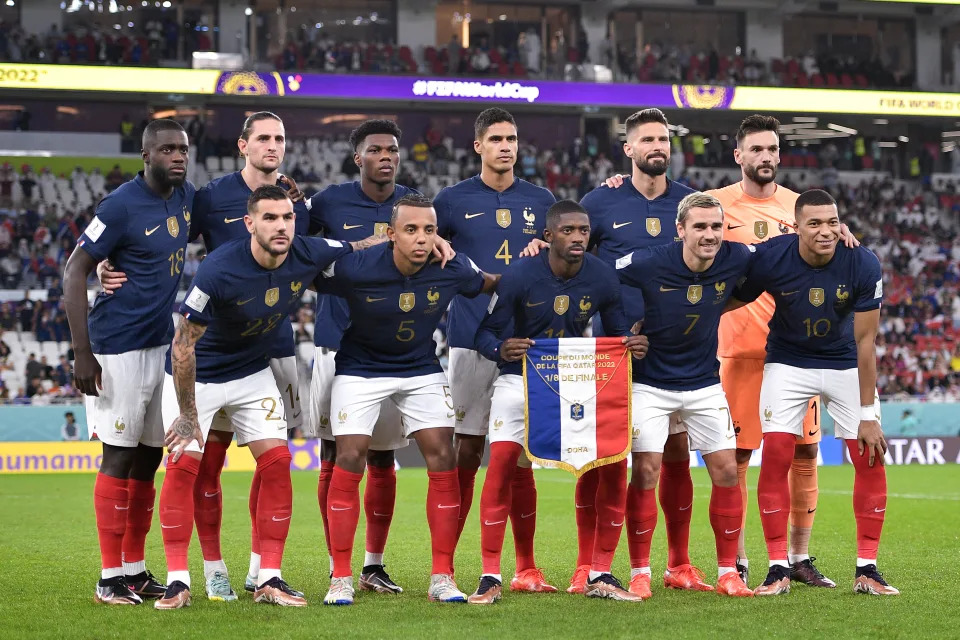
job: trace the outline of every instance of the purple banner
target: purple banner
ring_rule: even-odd
[[[368,100],[419,100],[435,102],[456,102],[545,105],[581,105],[635,108],[651,107],[668,108],[729,109],[735,91],[733,87],[654,84],[608,84],[553,81],[463,78],[457,79],[404,76],[334,75],[294,73],[223,72],[217,83],[216,93],[235,95],[261,95]]]

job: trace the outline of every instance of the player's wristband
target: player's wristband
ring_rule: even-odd
[[[876,410],[874,405],[870,405],[866,406],[861,406],[861,421],[878,421]]]

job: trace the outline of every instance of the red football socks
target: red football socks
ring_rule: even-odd
[[[394,466],[384,467],[378,467],[367,465],[367,481],[364,494],[364,511],[366,518],[366,552],[374,554],[383,554],[392,520],[395,505],[396,493],[396,474]]]
[[[668,568],[689,564],[689,542],[693,497],[693,485],[688,460],[677,462],[663,462],[659,482],[659,501],[664,514],[668,547]]]
[[[203,557],[207,561],[221,560],[220,536],[222,517],[222,497],[220,477],[229,444],[209,439],[204,448],[194,489],[194,517]]]
[[[769,560],[786,562],[788,558],[787,551],[787,532],[790,509],[790,490],[788,480],[789,472],[794,456],[796,437],[791,433],[772,432],[764,434],[761,466],[757,492],[760,511],[760,517],[765,537]]]
[[[630,564],[632,568],[650,567],[650,549],[658,515],[656,493],[655,488],[645,489],[639,489],[634,483],[630,483],[627,490],[627,506],[626,513],[628,529],[627,535]]]
[[[260,541],[257,526],[257,509],[262,478],[260,469],[258,466],[254,471],[248,501],[248,507],[251,523],[251,552],[260,556]]]
[[[260,544],[261,570],[280,570],[284,548],[289,529],[292,512],[292,489],[290,471],[291,456],[286,443],[264,452],[257,460],[257,467],[261,475],[261,481],[257,509],[257,532]]]
[[[534,551],[534,543],[536,527],[537,492],[532,468],[526,467],[517,467],[514,472],[512,483],[512,495],[510,517],[515,545],[516,573],[526,570],[535,568]]]
[[[168,463],[160,495],[159,506],[163,541],[168,571],[188,571],[188,550],[194,522],[194,495],[193,491],[200,465],[200,460],[183,454],[177,462]]]
[[[358,526],[360,506],[359,484],[362,478],[362,473],[353,473],[345,470],[338,466],[334,466],[329,485],[326,504],[329,527],[328,541],[333,559],[333,577],[348,577],[352,575],[351,564],[354,537]]]
[[[578,547],[577,566],[590,565],[592,561],[597,522],[597,511],[596,507],[597,491],[600,476],[599,469],[593,469],[583,474],[577,481],[575,491],[575,513]]]
[[[522,451],[520,445],[512,442],[496,442],[490,446],[490,457],[480,500],[482,569],[483,574],[500,575],[500,560],[507,519],[511,510],[514,473],[518,470],[516,464]]]
[[[102,569],[118,569],[122,567],[122,544],[127,524],[128,501],[128,480],[116,478],[98,472],[94,487],[94,503],[102,565]]]
[[[432,574],[453,574],[453,559],[456,546],[460,504],[459,482],[456,469],[441,472],[428,472],[427,510],[427,519],[431,535],[432,553]]]
[[[128,509],[126,515],[126,529],[123,536],[122,547],[122,555],[124,563],[136,563],[144,560],[144,553],[145,541],[151,527],[155,502],[156,493],[153,481],[142,481],[129,478],[127,482],[128,492]]]
[[[723,487],[713,484],[709,510],[709,518],[715,535],[718,563],[719,567],[735,567],[736,563],[739,534],[743,519],[740,491],[739,486]]]
[[[319,508],[321,515],[324,533],[324,537],[328,553],[328,555],[332,555],[331,548],[329,523],[327,506],[329,489],[334,468],[334,462],[322,460],[318,481],[318,487],[317,491]]]
[[[475,481],[478,470],[478,468],[457,467],[458,482],[461,498],[457,536],[458,541],[464,528],[474,499]]]
[[[627,469],[626,460],[609,464],[598,468],[599,487],[596,493],[596,509],[595,542],[592,555],[591,570],[604,573],[610,572],[613,557],[620,538],[625,518],[627,484],[626,486]]]
[[[855,477],[853,495],[853,505],[856,522],[858,558],[873,560],[877,558],[879,544],[886,510],[887,490],[885,471],[882,459],[875,459],[873,467],[869,467],[869,452],[865,450],[863,455],[858,454],[858,440],[846,440],[849,456],[855,468]]]

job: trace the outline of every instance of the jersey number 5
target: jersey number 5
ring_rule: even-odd
[[[405,320],[400,322],[398,329],[395,336],[398,341],[405,342],[412,341],[415,337],[415,332],[411,327],[415,321],[413,320]]]

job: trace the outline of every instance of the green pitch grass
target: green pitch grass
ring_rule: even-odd
[[[0,478],[2,533],[0,540],[0,627],[5,638],[156,638],[179,637],[231,640],[237,638],[432,638],[690,638],[842,637],[875,638],[960,637],[956,595],[960,590],[960,466],[888,468],[889,500],[880,564],[889,582],[902,590],[900,597],[880,598],[851,593],[856,549],[851,504],[853,470],[849,467],[820,468],[821,495],[811,546],[820,569],[839,584],[836,590],[817,590],[798,584],[789,595],[765,599],[730,599],[715,594],[668,591],[657,578],[666,561],[662,516],[654,543],[654,598],[639,605],[592,600],[564,593],[541,595],[505,593],[501,604],[488,607],[432,604],[425,598],[431,557],[424,508],[426,481],[424,470],[408,469],[399,473],[397,507],[387,551],[388,572],[406,591],[399,597],[358,592],[354,607],[327,608],[320,603],[328,585],[328,565],[316,501],[316,473],[294,472],[295,507],[283,573],[290,585],[305,592],[311,606],[301,610],[255,605],[242,588],[248,562],[249,536],[247,501],[250,473],[224,473],[223,549],[239,602],[216,603],[205,600],[199,548],[195,540],[191,551],[194,597],[191,609],[159,612],[150,605],[114,608],[93,604],[94,584],[100,573],[92,505],[93,475],[25,475]],[[539,496],[537,557],[549,581],[565,589],[576,558],[572,476],[559,470],[537,471]],[[715,581],[714,542],[707,515],[710,483],[703,468],[693,470],[696,488],[691,546],[693,562]],[[477,507],[482,473],[471,517],[457,553],[457,582],[467,594],[475,589],[480,567]],[[753,492],[748,523],[748,553],[752,562],[751,587],[764,578],[766,561]],[[147,565],[162,580],[166,575],[156,518],[147,545]],[[625,583],[630,576],[623,536],[613,570]],[[508,530],[503,568],[506,580],[513,573],[512,541]],[[358,571],[363,549],[361,519],[353,565]],[[755,489],[757,470],[750,476]]]

